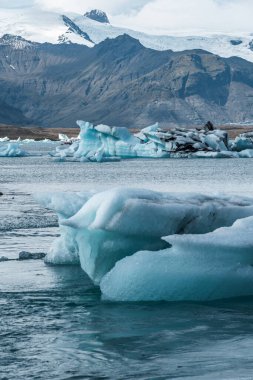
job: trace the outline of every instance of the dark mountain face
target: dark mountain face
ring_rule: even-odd
[[[108,39],[93,48],[72,44],[66,45],[36,44],[22,42],[22,48],[18,48],[16,42],[0,45],[0,122],[8,123],[32,124],[47,127],[74,127],[76,119],[82,119],[97,123],[140,128],[158,121],[165,127],[173,124],[186,125],[198,125],[210,119],[217,124],[227,122],[239,122],[253,119],[253,64],[238,58],[225,59],[201,50],[188,51],[177,53],[170,51],[156,51],[145,48],[136,40],[126,35],[113,39]]]
[[[70,18],[64,15],[62,15],[62,19],[64,23],[68,28],[68,31],[73,32],[82,37],[88,41],[93,43],[93,42],[90,38],[87,33],[83,32]]]
[[[83,15],[86,17],[90,18],[92,20],[102,23],[110,23],[108,17],[105,12],[104,12],[100,10],[95,9],[88,12],[87,12]]]

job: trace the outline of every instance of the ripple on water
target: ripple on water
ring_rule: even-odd
[[[100,292],[78,267],[50,267],[39,261],[15,262],[0,262],[0,343],[0,378],[8,380],[27,379],[47,380],[100,379],[169,379],[173,378],[210,379],[249,379],[253,369],[251,350],[253,345],[252,329],[253,317],[253,298],[207,303],[102,303]],[[35,191],[79,191],[103,189],[115,186],[135,186],[164,191],[234,192],[253,195],[253,179],[252,160],[135,160],[104,164],[56,163],[44,155],[40,158],[29,157],[22,159],[0,160],[0,183],[4,196],[0,198],[0,254],[14,259],[20,250],[33,251],[47,251],[52,241],[58,233],[56,217],[36,204],[31,195]]]
[[[252,368],[251,348],[253,343],[250,327],[253,321],[253,299],[223,301],[208,303],[125,303],[109,303],[101,302],[99,289],[94,287],[85,274],[77,267],[49,267],[41,262],[12,263],[2,263],[16,274],[12,280],[7,274],[7,270],[0,267],[0,275],[7,285],[6,291],[0,293],[1,316],[2,327],[0,331],[1,346],[0,357],[0,373],[10,380],[18,378],[33,379],[97,379],[101,378],[116,379],[162,379],[186,377],[200,379],[236,379],[247,375]],[[38,272],[43,276],[37,281]]]

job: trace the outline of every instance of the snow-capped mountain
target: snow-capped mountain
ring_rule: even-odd
[[[104,12],[97,10],[93,10],[82,15],[78,14],[70,13],[64,15],[53,12],[37,11],[35,7],[20,13],[14,10],[4,11],[0,16],[0,36],[8,35],[21,36],[27,40],[35,42],[64,43],[74,43],[86,45],[92,47],[97,44],[108,38],[114,38],[120,35],[127,34],[137,39],[146,47],[158,50],[165,50],[170,49],[174,51],[178,51],[194,49],[202,49],[221,56],[226,57],[237,56],[253,62],[253,35],[247,34],[236,36],[229,35],[183,36],[151,35],[120,27],[111,25],[107,16]]]
[[[20,37],[5,35],[0,42],[0,80],[1,84],[0,101],[0,122],[24,125],[30,124],[46,127],[68,127],[74,125],[76,119],[88,120],[95,124],[103,124],[139,128],[159,122],[161,126],[167,127],[171,126],[202,125],[208,120],[213,120],[216,125],[227,123],[252,123],[253,117],[252,99],[253,95],[253,63],[237,58],[223,58],[202,50],[192,50],[180,52],[160,51],[146,48],[136,39],[125,34],[112,39],[107,39],[91,48],[78,44],[44,44],[27,41]]]
[[[95,9],[88,12],[87,12],[83,15],[86,17],[92,20],[102,23],[109,24],[110,22],[106,13],[100,10]]]

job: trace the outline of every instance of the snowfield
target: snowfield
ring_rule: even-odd
[[[228,35],[221,34],[205,35],[202,34],[198,35],[152,35],[113,25],[108,22],[100,22],[83,15],[72,13],[68,13],[64,15],[55,12],[43,11],[36,8],[27,8],[25,12],[13,9],[1,11],[0,20],[0,37],[6,35],[20,36],[29,41],[42,43],[46,42],[53,43],[73,43],[86,45],[90,47],[101,42],[107,38],[114,38],[120,35],[127,34],[137,39],[146,47],[157,50],[168,50],[179,51],[195,49],[202,49],[218,55],[222,57],[229,57],[236,56],[247,60],[253,62],[253,38],[251,34]],[[15,45],[17,49],[22,49],[27,43],[20,40],[16,40]],[[5,42],[0,40],[0,44]]]

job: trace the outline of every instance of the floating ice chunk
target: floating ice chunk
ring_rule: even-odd
[[[160,132],[158,131],[160,131],[159,125],[160,124],[156,123],[155,124],[142,129],[142,133]]]
[[[44,193],[42,192],[34,194],[34,198],[43,206],[47,208],[56,212],[60,219],[66,219],[76,214],[94,193],[95,192],[64,192],[66,193],[60,192],[49,193],[51,192]]]
[[[253,158],[253,149],[247,149],[242,151],[241,151],[238,153],[239,157],[244,158]]]
[[[222,226],[230,226],[237,219],[253,215],[253,199],[221,196],[211,196],[187,194],[174,194],[154,192],[148,190],[134,189],[115,189],[91,195],[84,195],[84,200],[74,197],[72,202],[63,194],[64,203],[61,202],[61,194],[55,196],[54,200],[41,201],[46,206],[56,210],[60,217],[59,223],[61,227],[61,247],[53,250],[57,254],[49,256],[53,263],[56,256],[60,256],[65,244],[65,252],[70,251],[70,257],[73,251],[78,252],[83,270],[98,284],[102,277],[120,260],[126,256],[132,255],[139,250],[152,250],[156,251],[167,247],[168,243],[161,238],[171,234],[206,233]],[[57,262],[65,260],[60,257]]]
[[[7,143],[9,144],[0,147],[0,157],[23,157],[29,155],[26,151],[22,149],[18,143]]]
[[[192,157],[199,158],[238,158],[239,156],[237,152],[225,151],[215,152],[211,151],[209,152],[199,151],[197,152],[192,154]]]
[[[161,193],[138,189],[115,189],[98,193],[74,193],[40,194],[36,196],[42,205],[56,211],[58,215],[61,235],[54,243],[45,261],[55,264],[74,264],[80,262],[83,269],[101,288],[104,298],[117,301],[184,300],[207,300],[253,294],[253,198],[220,195],[210,196],[195,194],[177,194]]]
[[[69,142],[72,140],[65,134],[60,133],[58,136],[59,140],[60,141],[65,142]]]
[[[113,137],[124,142],[128,144],[133,145],[139,144],[139,140],[133,135],[130,132],[127,128],[120,127],[122,128],[116,127],[114,127],[112,128],[113,132]]]
[[[168,153],[163,151],[160,143],[159,146],[151,141],[146,144],[141,144],[139,139],[130,133],[128,129],[124,128],[111,127],[103,125],[94,126],[90,123],[81,121],[77,122],[81,130],[79,135],[80,141],[75,142],[72,146],[67,149],[57,148],[54,156],[64,160],[68,157],[71,157],[82,162],[87,161],[101,162],[115,160],[119,160],[119,158],[152,157],[167,157]]]
[[[104,298],[115,301],[181,301],[185,300],[198,301],[252,295],[253,291],[253,217],[235,221],[233,227],[227,228],[221,228],[213,232],[202,235],[192,235],[170,236],[164,240],[172,244],[172,248],[156,252],[139,252],[118,262],[115,266],[102,280],[100,285]]]
[[[0,142],[7,142],[11,140],[6,136],[7,137],[0,138]]]
[[[218,152],[222,151],[226,151],[227,149],[226,145],[225,145],[223,140],[219,137],[213,133],[211,134],[206,135],[203,142],[208,146],[214,150],[214,151]]]
[[[70,158],[75,161],[87,162],[85,161],[101,162],[123,158],[157,158],[180,157],[208,157],[217,158],[240,157],[228,150],[233,146],[228,140],[228,136],[227,132],[220,130],[204,130],[177,128],[167,131],[160,129],[158,123],[143,129],[138,133],[133,136],[127,128],[119,127],[112,127],[105,125],[100,125],[94,126],[93,124],[79,120],[77,123],[81,130],[79,136],[79,141],[75,141],[70,148],[64,149],[58,147],[53,155],[59,160],[65,160]]]
[[[78,248],[75,238],[75,232],[70,228],[60,225],[60,237],[56,238],[52,244],[48,253],[45,258],[45,262],[49,264],[60,265],[76,265],[80,263]]]
[[[75,264],[80,263],[77,244],[75,240],[75,231],[61,224],[64,220],[76,214],[85,203],[91,197],[93,193],[89,192],[83,193],[38,193],[34,195],[35,199],[43,206],[56,212],[59,218],[60,230],[60,237],[54,241],[45,260],[47,263],[56,264]]]
[[[23,142],[21,143],[31,143],[36,141],[33,139],[25,139],[21,141]]]
[[[248,133],[244,134],[242,134],[236,137],[236,138],[232,144],[231,149],[232,147],[232,150],[238,151],[238,152],[246,150],[253,149],[253,137],[250,133],[246,134]]]

